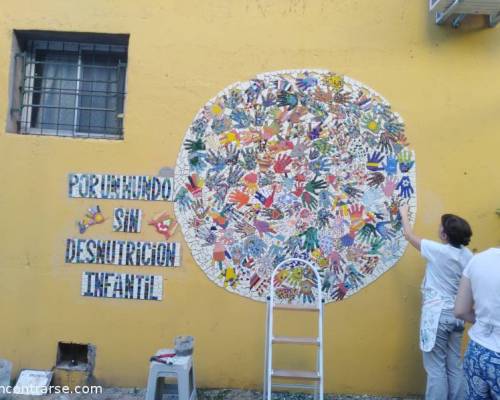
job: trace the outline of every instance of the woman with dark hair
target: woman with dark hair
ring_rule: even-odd
[[[500,248],[491,248],[474,256],[465,268],[456,299],[455,310],[456,317],[474,324],[468,332],[470,339],[464,359],[464,366],[466,381],[466,393],[468,399],[476,400],[483,399],[487,400],[500,399]]]
[[[400,209],[404,234],[409,243],[418,250],[427,262],[424,279],[421,286],[422,296],[422,310],[420,328],[420,347],[423,353],[423,362],[427,375],[426,400],[459,400],[464,398],[463,372],[461,363],[460,350],[464,327],[463,321],[455,318],[453,313],[455,300],[459,284],[464,269],[473,254],[465,247],[469,244],[472,233],[470,226],[463,218],[448,213],[442,216],[439,231],[440,242],[420,238],[413,231],[408,219],[408,206],[404,205]]]

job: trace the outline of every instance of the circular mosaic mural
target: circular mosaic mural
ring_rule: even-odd
[[[340,300],[358,291],[393,266],[402,254],[407,243],[403,236],[397,207],[404,201],[415,206],[415,164],[413,152],[409,150],[402,119],[381,96],[366,86],[347,77],[327,71],[302,70],[265,73],[251,80],[231,85],[207,103],[199,112],[186,133],[176,165],[175,180],[177,189],[175,211],[187,242],[197,263],[211,280],[230,291],[257,300],[266,300],[273,268],[287,258],[295,257],[310,260],[318,266],[326,302]],[[305,291],[310,290],[300,271],[291,269],[275,281],[283,301],[310,301]]]

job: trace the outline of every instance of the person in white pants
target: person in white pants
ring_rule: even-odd
[[[426,400],[462,400],[464,396],[464,379],[460,354],[460,350],[464,327],[463,321],[455,318],[453,312],[456,295],[463,270],[472,257],[472,253],[465,246],[469,244],[472,233],[470,226],[465,220],[455,215],[449,214],[442,215],[439,230],[440,243],[421,238],[414,233],[409,222],[407,205],[400,207],[400,213],[405,236],[411,245],[416,248],[427,261],[424,279],[421,286],[422,296],[422,308],[420,328],[420,348],[423,353],[423,363],[427,374],[426,395]]]

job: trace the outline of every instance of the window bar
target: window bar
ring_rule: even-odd
[[[78,112],[79,94],[80,84],[79,80],[81,77],[81,68],[82,54],[81,47],[79,47],[79,51],[77,69],[77,79],[76,86],[75,105],[75,109],[73,127],[73,136],[75,136],[78,130],[77,126],[78,122]]]
[[[91,83],[92,81],[93,80],[77,79],[63,78],[59,78],[59,80],[63,81],[78,82]],[[109,83],[107,82],[113,83],[117,83],[117,81],[98,80],[96,80],[95,83]],[[35,78],[38,76],[33,76],[31,77]],[[73,65],[75,65],[74,63]],[[125,63],[124,65],[126,65]],[[41,78],[43,78],[42,76]]]
[[[121,116],[120,121],[121,131],[123,135],[124,116],[125,98],[126,89],[127,67],[127,61],[121,64],[121,69],[123,77],[123,79],[120,85],[120,104]]]
[[[33,111],[32,104],[32,96],[27,95],[25,98],[27,106],[25,116],[25,133],[29,133],[29,129],[31,128],[31,122]],[[27,75],[24,81],[31,85],[35,86],[34,73],[34,67],[32,64],[28,64],[28,68]],[[27,58],[28,63],[33,57],[33,53],[34,51],[31,41],[29,51]]]
[[[94,104],[94,98],[93,93],[94,87],[94,83],[97,79],[96,72],[96,55],[95,46],[93,46],[92,49],[92,63],[93,65],[91,66],[92,70],[92,80],[90,84],[91,85],[90,90],[90,107],[92,108]],[[93,113],[92,111],[89,112],[88,127],[88,134],[90,135]]]
[[[50,62],[51,65],[61,65],[72,66],[76,65],[74,63],[64,62]],[[40,64],[44,64],[47,62],[45,61],[29,61],[31,62],[27,62],[27,64],[31,64],[35,65]],[[112,66],[103,66],[100,68],[107,69],[113,69],[116,67]],[[84,67],[92,66],[93,65],[82,64],[83,68]],[[75,80],[73,79],[68,79],[71,80]]]
[[[32,96],[28,93],[24,92],[22,96],[22,107],[21,116],[22,124],[21,128],[23,134],[27,134],[30,127],[32,111],[33,111],[32,106],[31,108],[32,100],[31,102]],[[31,79],[31,75],[32,66],[28,62],[31,57],[31,53],[24,53],[25,57],[25,60],[27,63],[24,68],[25,72],[23,76],[23,88],[27,86],[34,85],[33,77]]]
[[[39,104],[45,104],[46,99],[45,101],[46,96],[44,96],[44,92],[46,88],[47,82],[48,81],[44,78],[45,72],[45,66],[43,66],[41,71],[42,71],[40,78],[40,86],[42,90],[42,94],[39,99]],[[45,125],[47,112],[46,108],[42,108],[40,111],[40,108],[38,112],[39,114],[41,110],[40,126],[41,128],[40,135],[43,135],[46,124]],[[36,66],[34,63],[33,66],[34,74],[36,74]],[[57,79],[57,75],[55,75],[52,79],[56,80]],[[50,62],[47,62],[46,65],[50,65]],[[48,46],[49,45],[46,45],[46,50]],[[36,55],[35,57],[34,61],[35,59],[36,61]]]
[[[112,108],[105,108],[79,107],[79,110],[98,111],[106,111],[111,112],[116,110]],[[39,108],[54,109],[58,108],[58,106],[54,105],[48,106],[50,105],[44,106],[46,105],[34,105],[34,107]],[[60,107],[63,110],[75,110],[74,106],[69,107],[63,106]]]
[[[118,82],[116,86],[115,105],[116,109],[117,131],[117,135],[123,135],[123,118],[124,106],[122,102],[123,96],[118,93],[122,92],[122,94],[125,90],[125,82],[123,82],[123,88],[121,81],[121,74],[122,70],[121,69],[123,65],[121,59],[118,59],[117,70],[117,80]],[[118,111],[121,110],[121,113]]]
[[[28,134],[28,126],[31,116],[31,112],[29,108],[30,101],[31,95],[25,92],[23,92],[21,99],[22,99],[21,108],[21,134]],[[30,86],[30,82],[29,78],[30,72],[30,67],[29,63],[31,55],[32,54],[28,51],[32,51],[32,49],[28,47],[23,53],[25,63],[23,67],[24,71],[22,78],[22,85],[23,89]]]
[[[19,88],[18,87],[19,93],[19,107],[16,111],[19,119],[17,126],[17,132],[20,133],[22,132],[23,118],[23,112],[24,110],[23,105],[25,104],[24,100],[25,92],[25,87],[26,65],[26,53],[17,53],[16,56],[16,63],[20,59],[22,60],[21,69],[21,80]]]
[[[109,83],[106,83],[106,90],[110,89],[110,85],[111,77],[112,70],[108,69],[109,70],[105,70],[106,79]],[[104,134],[107,135],[109,133],[107,128],[108,124],[108,117],[109,113],[108,112],[104,112]],[[110,53],[110,46],[108,46],[108,51],[106,59],[106,66],[109,66],[111,58]],[[110,107],[108,99],[107,100],[106,98],[104,103],[106,108]]]
[[[58,105],[57,110],[56,129],[56,136],[59,136],[60,116],[61,108],[61,96],[62,98],[61,90],[61,86],[59,83],[59,88]]]
[[[58,105],[56,123],[56,136],[59,136],[60,116],[61,109],[62,85],[61,81],[58,81],[59,94],[58,97]],[[63,44],[63,53],[64,51],[64,42]],[[44,92],[47,93],[47,91]]]
[[[38,110],[37,117],[40,116],[40,135],[43,135],[44,126],[45,118],[44,119],[45,108],[41,106],[41,110],[39,107]],[[43,73],[44,71],[42,69],[42,75],[40,79],[40,85],[42,92],[42,93],[39,99],[40,104],[44,101],[43,97],[44,85]],[[36,71],[35,64],[32,65],[34,79],[33,82],[35,82],[36,78]],[[34,58],[36,61],[36,51],[35,49]],[[33,106],[33,97],[31,100],[31,106]],[[32,122],[30,118],[30,120],[30,125]]]
[[[29,87],[23,91],[27,93],[39,94],[43,93],[50,94],[57,94],[61,92],[65,94],[74,94],[74,90],[72,89],[64,89],[46,90],[42,91],[34,89],[33,89]],[[115,97],[120,94],[122,94],[120,92],[110,91],[95,90],[93,93],[108,93],[106,94],[98,95],[95,97]],[[88,90],[84,90],[80,89],[80,94],[88,93],[89,96],[92,93]]]

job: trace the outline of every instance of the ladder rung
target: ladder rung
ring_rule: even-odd
[[[320,343],[319,338],[315,337],[297,337],[281,336],[277,336],[272,338],[272,343],[277,344],[294,344],[315,345],[319,345]]]
[[[320,379],[318,372],[312,371],[289,370],[272,369],[271,376],[275,378],[292,379],[301,379],[314,380],[319,381]]]
[[[274,309],[284,310],[288,310],[305,311],[319,312],[319,308],[318,307],[310,306],[304,306],[292,304],[274,304]]]
[[[318,383],[312,384],[305,384],[285,383],[272,383],[271,387],[275,388],[292,389],[298,389],[315,390],[319,388],[319,381]]]

